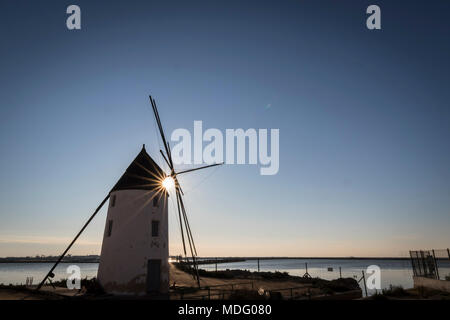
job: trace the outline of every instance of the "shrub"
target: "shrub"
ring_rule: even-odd
[[[408,295],[408,291],[407,293],[402,286],[393,286],[391,284],[389,289],[383,289],[382,292],[383,295],[388,296],[397,297],[406,296]]]

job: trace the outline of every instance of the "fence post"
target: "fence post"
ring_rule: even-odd
[[[412,251],[409,251],[410,255],[411,262],[413,271],[413,276],[417,276],[417,272],[415,267],[413,255]]]
[[[365,277],[364,270],[362,270],[362,277],[364,284],[365,291],[366,297],[368,296],[366,282]]]
[[[419,251],[415,251],[415,259],[417,263],[418,273],[419,276],[423,276],[423,274],[421,264],[420,258],[418,252]],[[417,272],[417,269],[416,270]]]
[[[422,276],[427,277],[428,275],[428,271],[427,271],[425,259],[423,251],[420,251],[420,259],[419,261],[421,265],[422,271]]]
[[[342,278],[341,267],[339,267],[339,270],[340,278]]]
[[[448,247],[447,250],[449,259],[450,261],[450,250]]]
[[[435,269],[435,275],[437,280],[439,280],[440,279],[438,267],[435,255],[435,250],[433,249],[432,251],[434,263]]]
[[[260,271],[260,260],[258,257],[257,261],[258,265],[258,274]]]

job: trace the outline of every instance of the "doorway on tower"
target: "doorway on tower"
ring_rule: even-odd
[[[155,293],[159,292],[160,288],[160,276],[161,260],[159,259],[150,259],[149,261],[148,259],[147,270],[147,292],[150,293]]]

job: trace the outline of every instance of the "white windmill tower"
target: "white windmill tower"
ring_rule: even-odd
[[[160,182],[165,178],[165,174],[147,153],[145,145],[110,192],[109,206],[107,215],[97,278],[103,289],[108,293],[133,294],[143,294],[152,292],[167,293],[169,285],[168,273],[169,269],[168,260],[168,209],[167,202],[168,194]]]
[[[176,172],[173,163],[169,145],[165,137],[155,101],[150,95],[150,100],[161,136],[165,151],[159,150],[170,169],[170,174],[166,175],[147,153],[144,147],[131,164],[62,254],[38,286],[38,291],[47,280],[54,277],[53,271],[61,261],[91,221],[109,199],[109,207],[105,227],[98,273],[98,281],[106,292],[121,294],[138,294],[155,293],[164,294],[168,292],[169,285],[168,246],[168,209],[167,202],[168,196],[167,187],[173,185],[175,189],[179,222],[183,244],[184,254],[187,255],[186,245],[188,245],[198,285],[200,286],[196,257],[197,253],[182,196],[184,194],[178,181],[177,176],[181,174],[223,164],[219,163],[182,171]]]

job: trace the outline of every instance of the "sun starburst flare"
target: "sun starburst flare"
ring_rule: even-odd
[[[162,186],[168,191],[173,189],[175,185],[174,179],[170,176],[167,176],[162,182]]]

